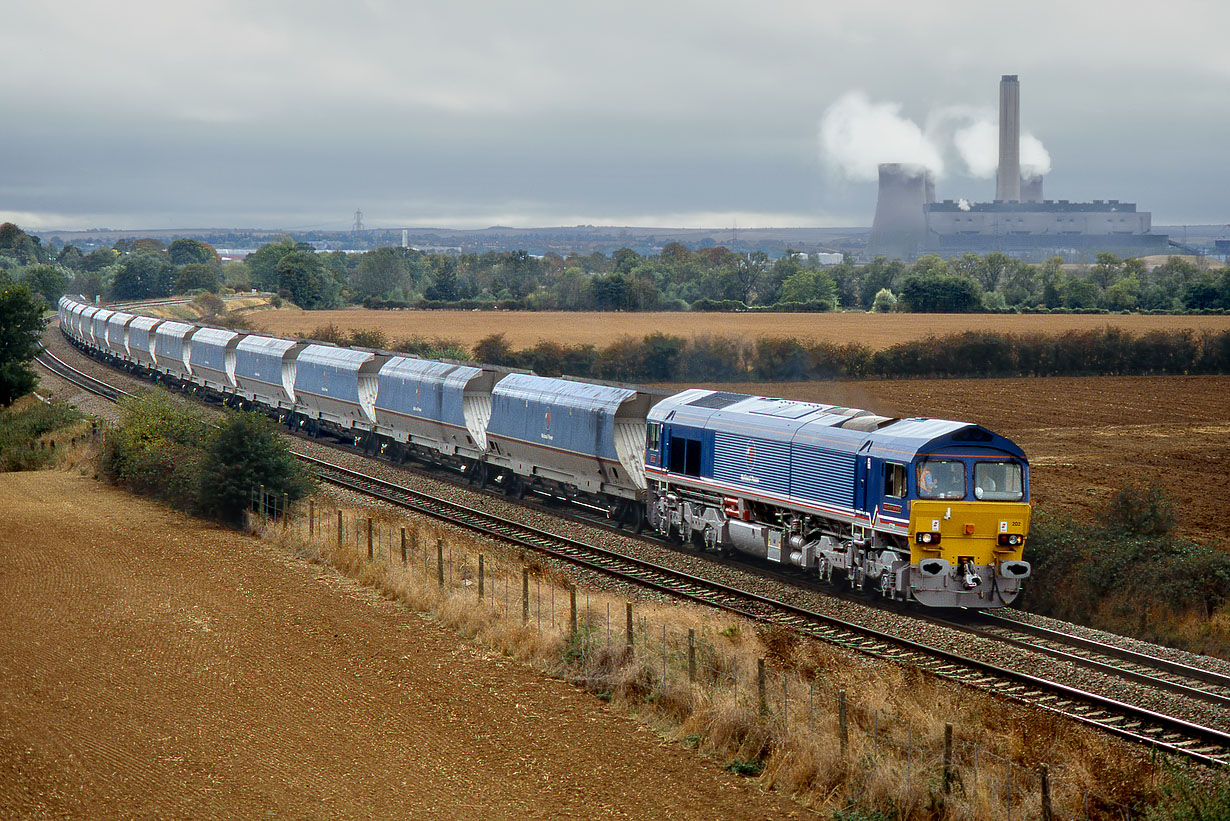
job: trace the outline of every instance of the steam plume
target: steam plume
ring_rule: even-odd
[[[889,102],[873,102],[863,91],[847,92],[826,110],[821,121],[820,136],[822,159],[829,166],[851,179],[869,181],[878,180],[878,164],[888,162],[922,166],[937,176],[942,176],[944,166],[941,151],[928,135],[912,120],[900,114],[901,104]]]

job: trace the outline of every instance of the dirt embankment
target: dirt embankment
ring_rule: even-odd
[[[0,770],[0,817],[149,817],[353,816],[435,818],[773,818],[814,816],[606,708],[591,696],[475,647],[397,604],[253,539],[208,526],[71,473],[0,474]]]

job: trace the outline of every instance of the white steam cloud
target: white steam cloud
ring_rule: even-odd
[[[953,106],[937,109],[928,116],[925,129],[901,114],[901,104],[890,102],[873,102],[863,91],[851,91],[842,96],[825,111],[820,125],[820,148],[823,161],[828,167],[853,180],[877,180],[879,163],[897,162],[924,166],[936,176],[942,176],[946,166],[945,155],[957,154],[968,175],[977,178],[994,178],[998,165],[998,125],[993,111],[965,106]],[[1021,171],[1024,176],[1045,175],[1051,171],[1050,155],[1040,140],[1030,133],[1022,132],[1020,140]]]
[[[923,166],[939,176],[944,166],[941,151],[914,121],[900,114],[901,104],[871,101],[862,91],[851,91],[842,96],[827,109],[822,118],[820,129],[820,145],[822,157],[826,164],[851,179],[873,181],[878,178],[878,164],[896,162]]]

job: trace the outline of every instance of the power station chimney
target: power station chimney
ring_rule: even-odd
[[[1002,75],[1000,87],[999,135],[999,160],[997,176],[996,200],[1009,201],[1021,201],[1020,157],[1019,84],[1017,75]]]
[[[875,216],[868,244],[868,252],[872,257],[883,256],[908,259],[917,256],[924,247],[927,231],[923,205],[927,200],[927,171],[921,166],[896,163],[887,163],[878,165],[879,189]]]
[[[1027,172],[1022,175],[1020,183],[1021,189],[1021,201],[1026,202],[1035,203],[1043,201],[1043,175],[1031,172]]]

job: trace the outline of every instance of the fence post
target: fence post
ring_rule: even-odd
[[[338,512],[337,531],[337,546],[340,551],[344,547],[344,529],[343,512],[339,508]]]
[[[847,756],[849,743],[848,732],[846,690],[842,689],[838,694],[839,722],[839,731],[842,756]]]
[[[443,589],[444,586],[444,563],[443,540],[438,537],[437,542],[438,576],[438,586]]]
[[[1052,810],[1049,777],[1049,770],[1047,764],[1043,763],[1039,765],[1039,770],[1041,789],[1042,821],[1052,821],[1053,817]]]
[[[401,542],[401,560],[404,566],[407,564],[407,552],[406,531],[405,527],[400,528]]]
[[[265,485],[262,483],[260,486],[260,494],[261,516],[263,523],[267,523],[268,518],[267,494]]]
[[[634,641],[633,610],[633,605],[629,601],[626,605],[626,645],[629,649],[633,647]]]
[[[372,517],[368,517],[367,522],[367,539],[368,557],[369,561],[374,558],[373,537],[373,521]]]
[[[478,559],[478,597],[481,603],[484,598],[485,564],[483,554],[479,554]]]
[[[953,728],[950,723],[946,723],[944,735],[943,770],[943,792],[946,793],[950,792],[951,784],[953,779],[952,766],[952,732]]]
[[[315,507],[314,498],[309,501],[309,536],[315,536]]]
[[[283,529],[286,530],[289,524],[289,496],[288,492],[284,492],[283,497],[282,513],[283,517]]]
[[[576,592],[575,585],[570,584],[570,627],[572,634],[576,635],[577,629],[577,615]]]
[[[522,587],[522,618],[523,624],[528,623],[529,609],[529,572],[528,568],[523,568]]]
[[[689,628],[688,633],[688,656],[689,682],[694,683],[696,679],[695,637],[693,628]]]
[[[762,714],[767,713],[768,709],[766,694],[766,684],[765,661],[762,657],[757,660],[757,678],[759,709]]]

